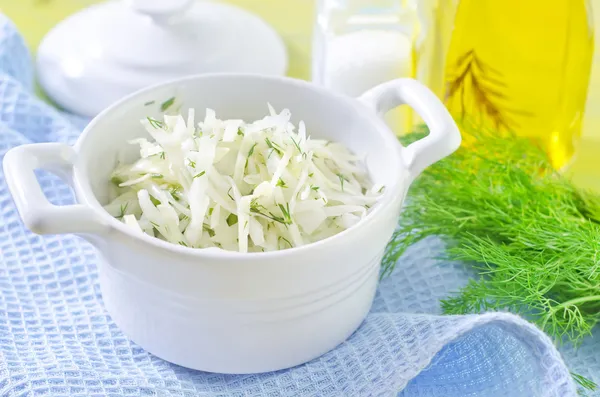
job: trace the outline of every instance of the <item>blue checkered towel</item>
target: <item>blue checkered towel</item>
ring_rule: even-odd
[[[439,316],[439,300],[465,283],[469,273],[459,265],[432,260],[442,247],[439,241],[431,239],[416,246],[402,259],[393,275],[382,282],[371,311],[364,323],[347,342],[320,358],[294,369],[259,375],[221,375],[189,370],[158,359],[134,344],[117,328],[103,307],[96,266],[98,260],[93,248],[81,239],[71,236],[35,236],[23,228],[4,182],[4,175],[0,173],[0,396],[354,396],[486,396],[575,396],[576,388],[562,357],[550,340],[536,328],[520,318],[505,312],[466,316]],[[85,121],[66,115],[47,105],[33,95],[31,59],[22,39],[10,22],[0,14],[0,156],[14,146],[33,142],[52,141],[74,142]],[[584,376],[600,374],[592,338],[577,352],[567,349],[566,354]],[[69,188],[52,175],[39,174],[46,196],[55,204],[69,204],[73,199]]]

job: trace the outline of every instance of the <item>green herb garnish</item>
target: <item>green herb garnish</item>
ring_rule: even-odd
[[[240,129],[242,128],[238,128],[237,133],[238,136],[242,136],[244,135],[242,130]]]
[[[160,205],[161,204],[160,200],[159,200],[152,196],[150,196],[150,199],[152,203],[156,206]]]
[[[275,151],[280,155],[282,155],[283,151],[277,144],[272,142],[269,138],[265,138],[266,143],[268,147],[272,149],[271,154],[274,150]]]
[[[279,242],[282,240],[289,245],[289,248],[293,248],[293,246],[289,240],[282,236],[281,235],[278,239],[278,243]]]
[[[578,374],[571,372],[571,375],[577,384],[583,388],[588,390],[593,391],[597,390],[598,386],[596,383]],[[586,396],[585,392],[583,392],[583,394],[581,389],[579,395]]]
[[[155,103],[155,101],[153,100],[151,101],[149,101],[144,104],[144,106],[149,106]]]
[[[179,241],[179,242],[178,244],[185,247],[189,247],[188,246],[184,241]]]
[[[284,223],[287,224],[292,224],[293,222],[290,213],[289,207],[289,203],[286,203],[286,204],[285,208],[282,204],[278,204],[278,206],[280,209],[283,215]]]
[[[215,235],[215,231],[208,225],[204,223],[203,224],[203,230],[204,230],[208,233],[210,237],[213,237]],[[236,221],[237,223],[237,218]]]
[[[156,174],[151,174],[151,178],[156,179],[162,179],[165,177],[161,174],[155,173]]]
[[[248,153],[248,157],[247,155],[248,158],[251,157],[254,151],[254,149],[257,145],[257,143],[254,143],[254,144],[251,148]]]
[[[192,168],[196,168],[196,162],[191,160],[191,159],[188,158],[187,160],[188,162],[188,166]]]
[[[162,103],[160,108],[161,112],[165,112],[166,111],[173,105],[175,101],[175,97],[172,97]]]
[[[277,186],[284,188],[287,188],[287,186],[285,182],[280,178],[279,179],[276,185]]]
[[[165,126],[166,125],[162,122],[151,117],[147,117],[147,119],[149,123],[153,128],[158,129],[163,129]]]
[[[180,192],[181,188],[181,186],[174,186],[174,185],[170,187],[169,191],[171,195],[175,198],[177,197]]]
[[[126,203],[120,206],[120,216],[119,214],[118,218],[123,218],[126,214],[126,213],[128,206],[129,203]]]
[[[274,215],[272,212],[268,212],[266,208],[262,205],[258,204],[257,199],[252,199],[250,206],[250,212],[260,215],[266,218],[282,224],[284,225],[288,225],[287,221],[283,217]]]
[[[252,147],[250,149],[246,158],[245,167],[247,167],[248,166],[249,158],[253,155],[255,147],[257,146],[257,143],[254,143]]]
[[[124,182],[120,177],[116,176],[112,176],[111,179],[111,183],[112,183],[118,186],[119,185]]]
[[[337,175],[339,179],[342,192],[344,191],[344,181],[348,179],[343,175],[344,174],[338,173]]]
[[[229,227],[237,223],[238,221],[238,216],[232,213],[227,217],[226,221]]]
[[[202,176],[207,172],[203,171],[193,176],[193,179],[198,178]]]
[[[290,137],[290,138],[294,144],[297,149],[299,153],[300,154],[304,154],[301,149],[298,143],[298,142],[295,141],[293,137]]]

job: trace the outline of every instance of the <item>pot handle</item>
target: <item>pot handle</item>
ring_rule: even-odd
[[[20,146],[9,150],[4,157],[3,165],[6,182],[15,202],[19,214],[23,222],[28,229],[37,234],[88,233],[98,233],[105,229],[93,209],[81,204],[58,206],[51,204],[45,196],[33,170],[40,169],[54,171],[61,176],[71,178],[73,162],[76,157],[76,151],[70,146],[59,143],[40,143]]]
[[[384,83],[373,88],[362,95],[359,100],[382,116],[391,109],[401,105],[406,104],[413,108],[425,122],[429,129],[429,134],[422,139],[402,148],[402,156],[412,178],[416,177],[427,167],[449,155],[458,149],[461,143],[461,136],[458,128],[448,111],[439,99],[425,86],[416,80],[408,78],[401,78]]]

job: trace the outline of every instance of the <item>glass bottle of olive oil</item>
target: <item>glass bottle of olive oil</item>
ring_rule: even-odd
[[[589,2],[585,0],[459,0],[445,66],[444,78],[445,88],[444,96],[446,104],[456,119],[489,128],[499,133],[510,132],[535,139],[549,154],[554,166],[558,169],[568,165],[574,154],[581,132],[594,47],[592,16]]]

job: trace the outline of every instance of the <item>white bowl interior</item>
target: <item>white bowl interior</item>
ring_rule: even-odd
[[[118,162],[130,162],[139,157],[139,146],[125,143],[134,138],[149,136],[139,121],[149,116],[161,119],[160,104],[172,97],[176,97],[176,105],[181,105],[182,112],[187,115],[187,109],[195,108],[197,121],[203,120],[206,108],[214,109],[219,119],[242,119],[252,121],[262,118],[268,114],[267,101],[278,111],[287,108],[291,111],[293,123],[297,126],[302,119],[306,124],[308,134],[315,138],[327,139],[343,143],[352,151],[362,157],[374,183],[381,183],[388,187],[388,191],[401,181],[400,174],[405,171],[398,153],[398,144],[392,133],[374,113],[356,100],[339,96],[304,82],[294,80],[253,76],[214,75],[195,77],[146,90],[130,97],[112,107],[91,123],[78,145],[80,155],[78,164],[89,178],[90,187],[100,204],[106,204],[110,198],[110,174]]]

